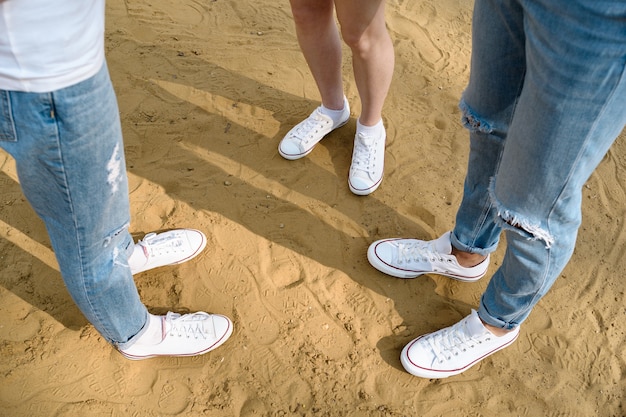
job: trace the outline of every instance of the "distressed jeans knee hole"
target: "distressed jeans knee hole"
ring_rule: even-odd
[[[463,126],[471,132],[475,132],[487,134],[491,133],[494,130],[489,122],[479,117],[469,106],[464,100],[461,100],[459,107],[462,113],[461,119]]]

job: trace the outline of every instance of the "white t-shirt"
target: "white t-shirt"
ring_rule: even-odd
[[[0,0],[0,90],[6,90],[30,92],[50,92],[78,83],[96,74],[104,64],[104,24],[105,0]]]

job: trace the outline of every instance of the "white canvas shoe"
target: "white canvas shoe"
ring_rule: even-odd
[[[357,195],[368,195],[375,191],[381,183],[383,178],[386,135],[384,127],[378,136],[374,136],[366,135],[360,132],[355,135],[352,160],[349,172],[349,177],[348,181],[351,192]]]
[[[471,267],[464,267],[459,264],[456,257],[451,254],[452,250],[450,239],[450,232],[446,232],[436,240],[426,241],[414,239],[407,239],[395,238],[378,240],[371,244],[367,253],[368,259],[371,265],[383,273],[400,278],[415,278],[421,275],[433,273],[447,276],[454,279],[467,282],[473,282],[478,280],[486,274],[489,264],[489,256],[478,265]]]
[[[406,371],[413,375],[424,378],[444,378],[462,373],[488,356],[512,344],[519,335],[519,327],[500,337],[494,335],[484,326],[476,311],[472,310],[471,314],[454,325],[432,333],[418,337],[405,346],[401,354],[401,362]]]
[[[298,124],[289,131],[281,141],[278,149],[280,155],[286,159],[291,160],[299,159],[309,154],[317,144],[328,134],[332,131],[344,125],[348,122],[350,115],[350,106],[344,96],[344,102],[343,115],[336,124],[331,117],[323,113],[321,106],[314,110],[308,118]]]
[[[203,354],[215,349],[223,344],[231,335],[233,331],[233,326],[231,320],[224,316],[217,314],[210,314],[203,312],[182,315],[170,312],[165,316],[151,316],[151,320],[157,319],[161,320],[162,332],[162,339],[159,343],[145,342],[140,338],[128,348],[119,350],[122,355],[131,360],[139,360],[162,356],[194,356]]]
[[[187,261],[199,255],[206,245],[206,236],[200,231],[193,229],[178,229],[161,233],[149,233],[141,241],[137,242],[133,253],[128,260],[132,274],[136,274],[151,269],[163,266],[179,264]]]

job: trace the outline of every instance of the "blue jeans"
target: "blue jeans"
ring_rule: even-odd
[[[140,300],[127,260],[135,244],[127,229],[130,217],[127,179],[121,130],[116,99],[105,64],[98,74],[73,86],[49,93],[30,93],[0,90],[0,145],[15,159],[20,183],[26,197],[36,212],[44,220],[67,289],[84,315],[107,340],[123,348],[129,340],[140,332],[147,320],[147,310]]]
[[[582,188],[626,123],[626,1],[570,0],[476,0],[473,21],[473,44],[470,80],[460,104],[464,123],[470,132],[470,153],[463,199],[457,215],[451,241],[456,248],[473,253],[487,254],[495,250],[502,232],[506,234],[507,248],[502,265],[495,273],[481,299],[478,314],[487,324],[510,330],[524,321],[538,301],[544,296],[565,267],[573,252],[581,217]]]

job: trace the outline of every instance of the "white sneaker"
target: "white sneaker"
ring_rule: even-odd
[[[432,333],[418,337],[405,346],[401,354],[401,362],[406,371],[415,376],[426,378],[444,378],[462,373],[486,357],[512,344],[519,335],[519,326],[502,337],[496,336],[484,327],[476,311],[472,310],[471,314],[454,325]]]
[[[352,160],[349,173],[349,187],[352,192],[357,195],[366,195],[370,194],[378,188],[383,178],[386,134],[383,127],[381,135],[377,137],[371,136],[358,132],[355,136]]]
[[[433,273],[447,276],[454,279],[467,282],[473,282],[478,280],[486,274],[489,264],[489,256],[479,264],[473,267],[464,267],[459,264],[456,257],[451,254],[452,250],[450,239],[450,232],[446,232],[436,240],[428,241],[413,239],[404,239],[398,238],[378,240],[369,246],[367,254],[370,264],[379,271],[398,278],[415,278],[423,274]]]
[[[206,353],[222,345],[231,335],[233,331],[232,322],[225,316],[200,312],[182,315],[176,313],[168,312],[166,316],[153,316],[162,320],[162,327],[163,337],[159,344],[143,343],[140,339],[128,348],[120,351],[122,355],[131,360],[140,360],[160,356],[194,356]]]
[[[294,160],[299,159],[309,154],[313,149],[316,144],[332,131],[346,124],[350,116],[350,109],[348,103],[344,96],[344,105],[342,117],[339,122],[334,123],[332,118],[322,112],[321,106],[314,110],[309,117],[292,128],[281,141],[278,149],[281,156],[289,160]]]
[[[136,274],[151,269],[167,265],[179,264],[187,261],[197,256],[205,248],[207,240],[205,235],[200,231],[193,229],[178,229],[157,234],[155,233],[150,233],[145,236],[143,240],[137,242],[133,253],[128,260],[132,274]]]

